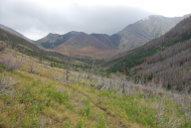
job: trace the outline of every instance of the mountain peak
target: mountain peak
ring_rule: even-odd
[[[185,17],[166,17],[158,15],[152,15],[144,19],[138,21],[133,24],[128,25],[128,26],[118,33],[117,34],[121,37],[120,42],[119,48],[124,48],[129,49],[134,48],[140,46],[153,39],[159,37],[164,34],[172,28],[184,18]]]
[[[165,18],[165,16],[157,15],[150,15],[149,18]]]
[[[82,32],[75,31],[71,31],[66,34],[74,36],[81,35],[88,35],[86,33]]]
[[[59,34],[50,33],[46,36],[51,38],[53,37],[58,36],[59,36]]]

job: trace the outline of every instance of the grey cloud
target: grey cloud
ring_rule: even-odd
[[[103,33],[112,34],[117,32],[129,24],[132,23],[149,15],[151,13],[138,9],[134,8],[117,6],[115,7],[93,6],[91,7],[83,6],[75,4],[70,6],[67,10],[63,9],[48,9],[38,5],[31,2],[22,1],[16,0],[14,2],[10,0],[0,0],[0,24],[2,24],[12,28],[20,32],[25,35],[32,35],[36,33],[30,32],[31,28],[40,31],[42,34],[38,36],[41,37],[50,32],[55,33],[61,33],[63,34],[69,31],[75,30],[76,31],[83,31],[89,33]]]

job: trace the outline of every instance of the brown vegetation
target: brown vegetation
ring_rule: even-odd
[[[0,91],[4,89],[17,83],[16,80],[11,77],[5,75],[5,73],[2,73],[0,76]]]
[[[16,57],[18,56],[11,54],[13,53],[5,53],[7,54],[3,54],[0,58],[0,64],[4,65],[5,66],[7,71],[11,71],[13,70],[20,69],[22,66],[22,62],[23,64],[22,59],[18,58]]]
[[[86,56],[99,58],[110,57],[119,53],[120,53],[120,50],[114,49],[102,49],[91,46],[87,46],[82,48],[76,48],[75,46],[61,45],[59,46],[54,49],[53,50],[53,51],[58,52],[62,54],[66,54],[66,55],[68,54],[68,50],[66,49],[71,49],[69,50],[73,52],[69,53],[73,56]]]

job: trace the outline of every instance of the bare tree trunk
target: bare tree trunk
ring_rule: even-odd
[[[32,61],[31,60],[28,71],[30,73],[37,73],[36,69],[35,68],[35,63]]]
[[[70,80],[70,69],[71,61],[70,50],[69,49],[67,50],[65,49],[67,53],[66,53],[68,58],[67,59],[66,64],[66,68],[64,74],[65,72],[65,80],[68,81]]]
[[[70,70],[66,69],[65,74],[65,80],[68,81],[69,81],[69,71]]]
[[[162,100],[161,98],[158,104],[157,116],[156,119],[157,119],[156,123],[158,126],[161,122],[161,106]]]

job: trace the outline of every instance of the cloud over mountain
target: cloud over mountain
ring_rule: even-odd
[[[75,30],[76,31],[83,31],[87,33],[92,33],[94,32],[99,33],[103,33],[112,34],[120,30],[127,25],[145,17],[151,14],[140,9],[130,7],[122,6],[103,6],[93,5],[89,6],[77,4],[72,4],[64,5],[64,3],[58,7],[54,8],[55,7],[47,7],[32,1],[16,0],[2,0],[0,3],[0,24],[8,26],[20,32],[29,38],[36,39],[40,38],[50,32],[63,34],[69,31]],[[58,0],[54,2],[59,2]]]

